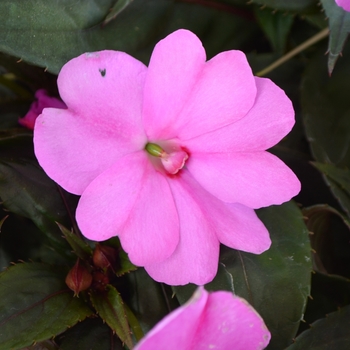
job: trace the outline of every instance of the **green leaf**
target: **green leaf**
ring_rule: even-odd
[[[250,11],[243,11],[248,16],[241,16],[242,11],[223,11],[213,2],[212,6],[205,6],[201,4],[180,2],[172,0],[134,0],[112,21],[105,25],[101,25],[115,4],[115,0],[93,0],[89,1],[69,0],[34,0],[29,3],[21,0],[2,0],[0,4],[0,38],[0,51],[22,58],[26,61],[47,68],[50,72],[58,73],[62,66],[70,59],[86,52],[108,49],[123,51],[148,64],[152,50],[158,41],[175,30],[182,28],[187,28],[197,34],[203,41],[209,58],[221,51],[240,47],[258,31],[258,27],[251,19]],[[208,32],[208,27],[215,30]],[[231,9],[231,5],[225,5]]]
[[[339,202],[343,209],[347,214],[348,218],[350,218],[350,171],[347,169],[343,169],[335,166],[331,164],[325,164],[314,162],[312,164],[322,173],[325,175],[326,182],[328,183],[332,192]]]
[[[75,233],[71,231],[70,231],[62,225],[58,223],[57,224],[67,241],[70,245],[77,256],[83,260],[85,260],[92,256],[93,252],[92,248],[81,238]]]
[[[92,303],[97,312],[100,316],[111,328],[116,333],[123,343],[125,343],[130,349],[133,348],[133,343],[131,338],[131,334],[129,326],[127,319],[123,301],[120,295],[116,289],[112,285],[108,285],[106,291],[102,292],[92,291],[90,297]]]
[[[103,23],[105,25],[114,19],[123,11],[130,5],[133,0],[117,0],[117,1],[110,11],[108,15],[106,17]]]
[[[263,10],[256,8],[255,14],[259,23],[266,35],[269,40],[274,51],[279,53],[283,53],[285,49],[286,45],[286,41],[294,20],[294,16],[278,12],[279,13],[273,13],[271,9],[267,9]]]
[[[312,9],[317,3],[317,1],[313,0],[292,0],[294,1],[288,0],[251,0],[251,2],[270,7],[270,8],[278,10],[287,11],[285,10],[296,12],[305,12],[308,10]]]
[[[336,209],[332,208],[327,205],[316,205],[311,207],[303,209],[303,215],[307,218],[306,222],[308,229],[313,233],[310,235],[311,245],[314,250],[313,259],[313,269],[316,271],[327,274],[339,275],[350,278],[350,248],[349,244],[350,236],[350,224],[346,218],[340,213]]]
[[[291,343],[297,331],[299,323],[302,319],[310,289],[311,256],[308,232],[299,209],[290,201],[280,206],[273,206],[259,210],[258,215],[268,229],[272,240],[272,247],[261,255],[255,255],[237,251],[224,247],[221,254],[218,274],[212,282],[205,287],[209,290],[228,290],[246,299],[261,315],[273,336],[267,349],[283,349]],[[180,303],[184,303],[194,291],[195,285],[174,288]]]
[[[328,60],[328,68],[329,74],[332,74],[335,64],[338,58],[341,53],[348,35],[350,32],[350,14],[336,4],[335,0],[321,0],[323,6],[325,10],[326,14],[329,19],[330,34],[328,50],[329,55]]]
[[[330,314],[326,318],[319,320],[312,324],[310,329],[304,332],[296,338],[296,342],[285,350],[327,350],[331,349],[342,350],[348,350],[350,346],[349,319],[350,321],[350,306],[347,306],[338,311]]]
[[[92,314],[91,310],[81,299],[73,298],[73,294],[67,287],[64,282],[64,274],[52,267],[38,263],[23,263],[11,267],[0,274],[0,350],[17,349],[50,338],[62,332],[69,327],[84,319]]]
[[[349,146],[350,138],[350,110],[349,103],[350,79],[344,79],[344,77],[350,76],[350,46],[345,48],[343,58],[338,61],[337,66],[330,78],[326,66],[325,47],[321,47],[310,61],[304,75],[301,86],[301,104],[306,134],[310,144],[312,153],[314,157],[318,162],[325,163],[331,163],[343,167],[350,167],[350,150]]]
[[[60,350],[87,350],[85,349],[94,350],[125,350],[120,341],[110,328],[99,318],[95,318],[93,319],[87,319],[76,325],[62,334],[57,336],[55,339],[58,344]]]

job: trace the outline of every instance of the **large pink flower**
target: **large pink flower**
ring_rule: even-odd
[[[33,130],[37,117],[42,113],[43,109],[48,107],[61,108],[66,108],[66,106],[63,102],[56,98],[48,95],[46,89],[38,89],[35,94],[36,101],[32,103],[29,110],[24,117],[18,120],[19,124],[29,129]]]
[[[148,67],[123,52],[105,51],[84,54],[68,62],[62,69],[58,78],[59,92],[69,109],[46,109],[36,122],[34,137],[35,149],[38,160],[48,175],[68,191],[81,196],[76,214],[80,229],[88,239],[100,241],[118,235],[123,247],[135,265],[143,266],[155,280],[175,285],[190,283],[204,284],[212,280],[218,270],[219,242],[232,248],[258,254],[268,249],[271,243],[268,232],[256,215],[254,209],[287,201],[299,192],[300,184],[293,172],[279,159],[265,151],[281,140],[291,129],[294,123],[294,114],[291,102],[280,88],[268,79],[254,77],[243,53],[239,51],[223,52],[206,62],[205,52],[198,38],[188,30],[178,30],[156,44]]]
[[[179,350],[197,350],[204,349],[231,350],[257,350],[264,349],[268,344],[270,340],[270,334],[265,325],[263,320],[257,313],[245,300],[238,297],[229,292],[221,291],[210,293],[206,292],[204,288],[198,288],[196,292],[189,302],[171,313],[153,328],[141,341],[135,348],[135,350],[152,350],[156,349]]]
[[[350,12],[350,0],[336,0],[334,1],[338,4],[337,5],[341,7],[346,11]]]

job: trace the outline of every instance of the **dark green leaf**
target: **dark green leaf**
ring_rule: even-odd
[[[111,328],[116,333],[123,343],[125,343],[129,348],[133,348],[133,343],[131,338],[131,334],[129,326],[127,319],[123,301],[120,295],[116,289],[112,285],[108,285],[106,291],[102,292],[92,291],[90,297],[93,305],[97,312],[100,316]]]
[[[105,25],[118,16],[126,7],[130,5],[130,3],[134,0],[117,0],[117,1],[106,17],[103,23]]]
[[[77,256],[83,260],[87,259],[87,258],[91,257],[93,252],[91,247],[81,238],[75,233],[71,231],[70,231],[62,225],[58,223],[57,224],[61,231],[64,236],[70,245]]]
[[[278,10],[286,11],[286,10],[298,12],[304,12],[311,9],[312,8],[317,4],[317,1],[313,0],[292,0],[294,1],[288,0],[250,0],[254,3],[270,7],[270,8]]]
[[[270,42],[273,50],[279,53],[283,53],[285,49],[287,37],[290,31],[294,18],[292,15],[290,15],[278,12],[279,13],[273,13],[271,9],[267,9],[263,10],[256,8],[255,14],[258,21]]]
[[[346,167],[350,167],[350,110],[349,103],[350,79],[344,79],[344,77],[350,76],[350,46],[345,48],[343,58],[339,60],[338,64],[331,77],[329,77],[326,65],[325,48],[321,48],[310,61],[306,70],[304,76],[301,86],[301,99],[304,125],[307,137],[310,143],[313,156],[318,162],[325,163],[332,163],[339,166]]]
[[[36,342],[48,339],[56,335],[92,314],[91,310],[81,299],[73,298],[73,294],[66,286],[64,282],[64,274],[47,265],[36,263],[23,263],[11,267],[0,275],[0,350],[6,350],[14,348],[18,349]]]
[[[221,263],[216,278],[205,287],[209,290],[229,290],[246,299],[259,313],[263,318],[268,328],[273,335],[268,349],[280,350],[290,344],[297,331],[299,323],[302,319],[310,289],[311,256],[308,232],[299,209],[290,201],[280,206],[274,206],[259,210],[258,215],[270,232],[272,243],[271,249],[260,255],[255,255],[237,251],[224,247],[220,259]],[[191,285],[183,287],[175,287],[176,295],[181,303],[186,302],[196,287]]]
[[[57,337],[55,339],[59,346],[60,350],[87,350],[85,349],[94,350],[123,350],[124,348],[120,341],[109,327],[99,318],[95,318],[93,319],[87,319],[78,324]]]
[[[313,233],[310,235],[311,245],[314,250],[313,259],[313,269],[316,271],[327,274],[339,275],[350,278],[350,248],[349,244],[350,236],[350,224],[344,216],[336,210],[326,205],[315,205],[315,206],[303,209],[303,213],[307,218],[306,222],[308,229]]]
[[[347,214],[350,219],[350,171],[347,169],[343,169],[335,166],[331,164],[325,164],[314,162],[313,165],[320,171],[325,175],[326,182],[329,184],[330,188],[334,195],[338,200],[343,209]]]
[[[296,343],[290,346],[285,350],[328,350],[332,349],[339,350],[348,350],[350,347],[350,335],[349,331],[350,323],[350,306],[347,306],[338,311],[330,314],[326,318],[319,320],[312,324],[310,329],[304,332],[296,338]]]
[[[328,51],[329,55],[328,60],[328,69],[330,75],[334,68],[336,62],[338,58],[341,53],[346,40],[350,31],[350,14],[337,5],[334,0],[321,0],[323,6],[325,10],[326,14],[329,19],[330,34]]]

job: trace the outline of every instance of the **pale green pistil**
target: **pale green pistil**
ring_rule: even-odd
[[[161,157],[163,156],[165,152],[159,145],[152,143],[147,143],[145,147],[145,150],[151,155],[157,157]]]

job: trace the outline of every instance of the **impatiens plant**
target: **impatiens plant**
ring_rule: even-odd
[[[350,9],[347,0],[88,0],[1,0],[0,13],[0,350],[80,350],[248,349],[287,350],[350,349],[350,291],[350,135],[349,93],[350,89]]]
[[[268,249],[271,243],[268,231],[257,217],[253,209],[287,201],[300,192],[300,184],[293,172],[280,160],[265,150],[277,144],[294,126],[294,111],[290,101],[283,91],[268,79],[254,77],[244,54],[234,50],[221,53],[207,62],[203,46],[194,33],[180,29],[156,44],[148,67],[123,52],[105,51],[84,54],[68,62],[62,69],[58,77],[58,89],[67,109],[45,109],[36,122],[34,134],[35,152],[40,164],[48,175],[68,191],[81,196],[76,213],[78,225],[84,236],[92,240],[102,241],[117,235],[132,264],[144,267],[151,277],[158,281],[173,285],[181,285],[189,283],[203,284],[211,281],[217,272],[220,242],[232,248],[258,254]],[[178,269],[182,265],[190,266],[185,270]]]
[[[261,318],[251,306],[243,299],[233,295],[232,293],[221,291],[209,293],[203,288],[198,288],[190,300],[184,305],[167,316],[148,333],[135,348],[135,350],[152,350],[156,349],[179,350],[189,350],[212,349],[229,350],[233,349],[240,350],[258,350],[263,349],[268,345],[270,338],[270,334]]]

